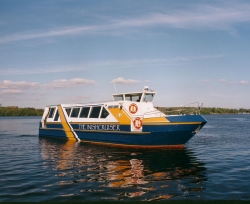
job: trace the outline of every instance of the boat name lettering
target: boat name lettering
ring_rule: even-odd
[[[83,124],[79,124],[79,129],[86,130],[101,130],[116,131],[120,131],[119,126],[120,125],[115,125],[107,124],[109,125],[97,124],[87,124],[89,125]]]

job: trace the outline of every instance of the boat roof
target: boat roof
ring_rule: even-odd
[[[137,95],[135,94],[148,93],[157,93],[153,90],[151,90],[147,87],[149,86],[144,86],[143,90],[138,92],[132,92],[120,93],[112,94],[112,96],[117,95],[128,94],[132,94],[133,96],[133,94]]]

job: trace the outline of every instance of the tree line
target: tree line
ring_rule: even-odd
[[[20,108],[16,106],[11,106],[13,107],[0,107],[0,116],[42,116],[43,114],[44,109],[37,109],[28,107],[24,108]]]
[[[197,113],[204,114],[241,114],[245,113],[246,114],[250,114],[250,109],[243,109],[245,108],[235,109],[222,108],[214,107],[203,107],[199,109],[195,107],[187,107],[183,108],[179,107],[156,107],[157,109],[161,111],[165,114],[167,115],[176,114],[176,115],[181,114],[199,114]],[[44,109],[37,109],[28,107],[24,108],[20,108],[16,106],[10,106],[8,107],[0,107],[0,116],[42,116],[43,114]]]
[[[214,107],[201,107],[200,109],[196,107],[183,107],[185,108],[179,107],[156,107],[157,109],[161,111],[165,114],[167,115],[176,114],[176,115],[181,114],[219,114],[250,114],[250,109],[246,109],[242,108],[238,109],[222,108]]]

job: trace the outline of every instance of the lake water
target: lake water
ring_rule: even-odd
[[[119,201],[124,201],[183,200],[250,200],[250,115],[205,115],[208,122],[201,131],[188,142],[184,150],[121,148],[63,141],[56,139],[38,137],[38,124],[41,117],[0,117],[0,201]]]

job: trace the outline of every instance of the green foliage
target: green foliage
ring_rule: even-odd
[[[44,109],[37,109],[28,107],[24,108],[14,107],[0,107],[0,116],[42,116],[43,114]],[[213,107],[203,107],[200,109],[200,114],[240,114],[245,113],[250,114],[250,109],[245,109],[243,108],[237,109],[219,108]],[[156,107],[157,109],[161,111],[167,115],[172,115],[172,114],[176,115],[183,114],[197,114],[199,113],[199,109],[196,107],[184,107],[186,108],[178,107]]]
[[[250,109],[242,109],[244,108],[236,109],[220,108],[214,107],[202,107],[200,110],[200,114],[237,114],[250,113]],[[199,109],[196,107],[183,107],[185,108],[179,107],[156,107],[156,108],[164,113],[164,114],[169,115],[176,114],[174,115],[185,114],[197,114],[199,113]]]
[[[0,116],[41,116],[43,115],[43,111],[45,110],[42,109],[38,109],[27,107],[28,108],[11,107],[0,107]]]

